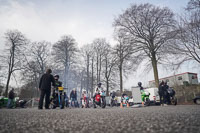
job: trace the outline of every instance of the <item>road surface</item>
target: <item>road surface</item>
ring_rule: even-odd
[[[26,133],[32,132],[36,133],[40,132],[42,133],[49,132],[53,133],[56,132],[60,133],[75,132],[81,132],[86,133],[91,132],[112,133],[122,132],[147,133],[168,133],[172,132],[183,133],[200,133],[200,106],[196,105],[179,105],[177,106],[166,106],[168,107],[155,106],[135,108],[123,108],[123,109],[115,107],[111,108],[108,107],[104,109],[99,108],[95,109],[91,108],[87,109],[75,108],[77,109],[71,108],[72,109],[67,108],[62,110],[58,109],[52,110],[38,110],[37,108],[17,109],[0,109],[0,132],[17,133],[27,132]]]

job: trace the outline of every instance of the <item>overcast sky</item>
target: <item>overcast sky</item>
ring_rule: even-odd
[[[112,25],[114,18],[120,14],[124,10],[130,6],[130,4],[150,3],[162,7],[166,6],[173,10],[176,13],[181,13],[189,0],[0,0],[0,49],[3,49],[5,40],[4,39],[4,33],[9,29],[17,29],[27,36],[26,37],[32,41],[40,41],[45,40],[54,43],[59,40],[62,35],[72,35],[76,40],[79,46],[84,44],[91,43],[95,38],[99,37],[103,37],[107,39],[113,46],[114,42],[112,38],[113,34],[113,29]],[[149,76],[145,76],[145,80],[153,79],[152,73],[150,73]],[[191,70],[186,69],[187,65],[179,72]],[[161,72],[160,76],[163,77],[164,75],[169,76]],[[127,84],[132,84],[127,81]]]
[[[93,39],[99,37],[104,37],[113,44],[112,38],[113,34],[113,29],[112,25],[114,18],[120,14],[124,10],[129,7],[131,3],[144,3],[148,2],[157,5],[162,6],[166,6],[170,8],[175,12],[180,12],[185,5],[187,4],[188,0],[0,0],[0,46],[3,47],[3,37],[6,30],[11,29],[17,29],[26,35],[26,37],[34,41],[39,41],[44,40],[49,41],[53,43],[57,41],[63,35],[69,34],[73,36],[76,40],[80,46],[84,44],[92,42]]]

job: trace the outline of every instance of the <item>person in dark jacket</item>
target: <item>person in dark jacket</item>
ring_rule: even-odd
[[[52,93],[53,100],[52,98],[54,105],[53,109],[54,107],[54,109],[59,106],[58,93],[55,92],[58,91],[58,87],[62,87],[62,83],[63,82],[59,81],[59,75],[55,75],[54,77],[55,81],[55,88],[53,90],[53,95]]]
[[[14,88],[12,88],[9,93],[8,98],[7,108],[12,108],[13,106],[13,102],[15,97]]]
[[[71,92],[70,94],[71,104],[72,108],[74,105],[76,108],[77,104],[76,106],[77,99],[77,95],[75,87]],[[74,104],[75,105],[72,104],[73,102]]]
[[[167,92],[166,87],[164,81],[162,81],[159,86],[159,90],[160,102],[161,106],[164,106],[162,105],[167,106],[166,102],[167,104]]]
[[[55,81],[53,75],[51,75],[52,71],[51,69],[47,69],[46,73],[43,75],[42,76],[40,80],[39,87],[39,89],[41,93],[40,92],[40,97],[38,109],[42,109],[43,107],[43,102],[45,96],[45,108],[48,109],[49,109],[50,100],[51,86],[52,84],[55,88]]]
[[[165,81],[164,84],[164,91],[167,91],[163,94],[165,94],[166,102],[168,104],[170,104],[170,96],[168,92],[169,86],[167,85],[167,81]]]
[[[58,89],[58,87],[62,87],[62,83],[63,82],[59,81],[59,75],[55,75],[54,77],[55,81],[55,88]]]

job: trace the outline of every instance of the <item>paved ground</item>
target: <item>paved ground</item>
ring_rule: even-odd
[[[109,108],[103,109],[99,108],[95,109],[67,109],[59,110],[61,109],[51,110],[37,110],[36,108],[32,109],[0,109],[0,132],[16,133],[29,132],[61,132],[65,133],[70,132],[102,132],[106,133],[115,132],[131,132],[146,133],[144,132],[153,133],[169,132],[190,133],[200,133],[200,106],[196,105],[182,105],[177,106],[170,106],[164,107],[156,106],[136,108],[122,108],[124,109],[116,108]]]

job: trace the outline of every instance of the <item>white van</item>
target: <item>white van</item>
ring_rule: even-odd
[[[145,91],[148,91],[150,94],[149,98],[151,102],[151,103],[158,104],[160,103],[160,99],[158,91],[158,88],[146,88]]]

